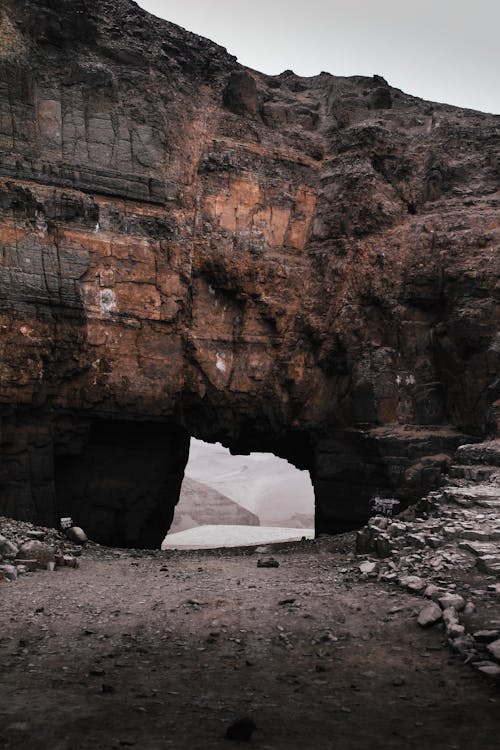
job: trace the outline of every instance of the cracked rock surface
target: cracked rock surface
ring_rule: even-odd
[[[2,352],[0,368],[0,513],[49,526],[69,514],[100,543],[155,547],[170,524],[185,465],[189,436],[222,442],[234,451],[269,450],[312,472],[317,504],[316,525],[320,533],[353,529],[371,517],[370,501],[377,492],[408,502],[437,486],[455,448],[472,437],[497,432],[499,416],[498,117],[422,100],[395,89],[380,77],[297,76],[288,70],[274,77],[244,68],[220,46],[143,12],[132,0],[3,0],[0,9],[0,331]]]
[[[393,521],[386,517],[376,517],[357,534],[357,551],[383,552],[383,560],[362,562],[358,567],[362,575],[392,582],[431,601],[423,605],[418,617],[418,624],[425,627],[442,622],[450,646],[477,669],[487,675],[500,679],[500,517],[500,441],[494,441],[462,446],[457,450],[447,485],[426,497],[403,518]],[[490,480],[485,484],[486,475]]]

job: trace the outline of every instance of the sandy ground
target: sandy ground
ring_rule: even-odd
[[[278,543],[298,541],[304,538],[314,540],[315,532],[314,528],[287,528],[262,526],[209,524],[188,529],[167,535],[162,545],[162,549],[176,549],[180,550],[193,549],[211,549],[225,547],[239,547],[247,545],[253,545]]]
[[[443,634],[437,629],[423,631],[414,620],[422,601],[387,583],[355,582],[351,571],[355,563],[339,541],[290,544],[274,553],[280,568],[256,568],[259,554],[251,551],[138,553],[105,549],[84,551],[80,568],[35,573],[0,586],[0,747],[19,750],[77,750],[134,747],[144,750],[226,748],[240,744],[223,738],[229,723],[250,715],[258,726],[249,745],[260,750],[283,748],[340,749],[389,748],[495,750],[499,747],[500,697],[496,684],[471,669],[443,645]]]

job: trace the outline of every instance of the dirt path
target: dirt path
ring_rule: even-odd
[[[84,552],[79,569],[37,573],[0,587],[0,740],[6,748],[28,750],[82,750],[133,747],[143,750],[228,748],[236,744],[223,738],[227,726],[236,719],[251,715],[257,726],[251,745],[260,750],[300,748],[385,749],[390,748],[496,750],[500,729],[500,696],[494,684],[460,662],[443,644],[441,632],[419,630],[414,617],[422,602],[394,587],[374,582],[352,583],[344,555],[316,543],[303,550],[299,544],[275,554],[280,568],[257,568],[257,553],[172,553]]]

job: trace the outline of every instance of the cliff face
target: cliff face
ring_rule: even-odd
[[[316,493],[318,531],[336,531],[365,519],[372,495],[391,492],[407,498],[435,481],[462,434],[494,433],[500,417],[498,117],[422,101],[392,88],[381,78],[298,77],[289,71],[273,78],[244,68],[217,45],[145,13],[129,0],[0,0],[0,415],[0,512],[49,524],[85,506],[91,532],[117,543],[158,545],[171,519],[186,460],[189,435],[223,442],[235,451],[270,450],[311,471]]]

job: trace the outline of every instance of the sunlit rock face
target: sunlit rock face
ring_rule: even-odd
[[[382,78],[297,77],[291,71],[272,77],[242,68],[223,48],[145,13],[129,0],[4,0],[0,12],[0,335],[1,483],[0,512],[53,524],[69,505],[76,516],[85,504],[90,534],[115,543],[158,545],[176,503],[190,435],[223,442],[235,451],[272,451],[311,471],[316,495],[317,531],[336,532],[365,520],[373,494],[390,493],[407,499],[436,482],[462,432],[480,435],[496,431],[500,417],[499,340],[498,117],[422,101],[391,88]],[[129,466],[141,452],[135,442],[150,445],[148,470],[135,474]],[[103,491],[108,475],[115,478],[114,491]],[[118,440],[121,420],[127,440]],[[93,476],[83,491],[83,476]]]

